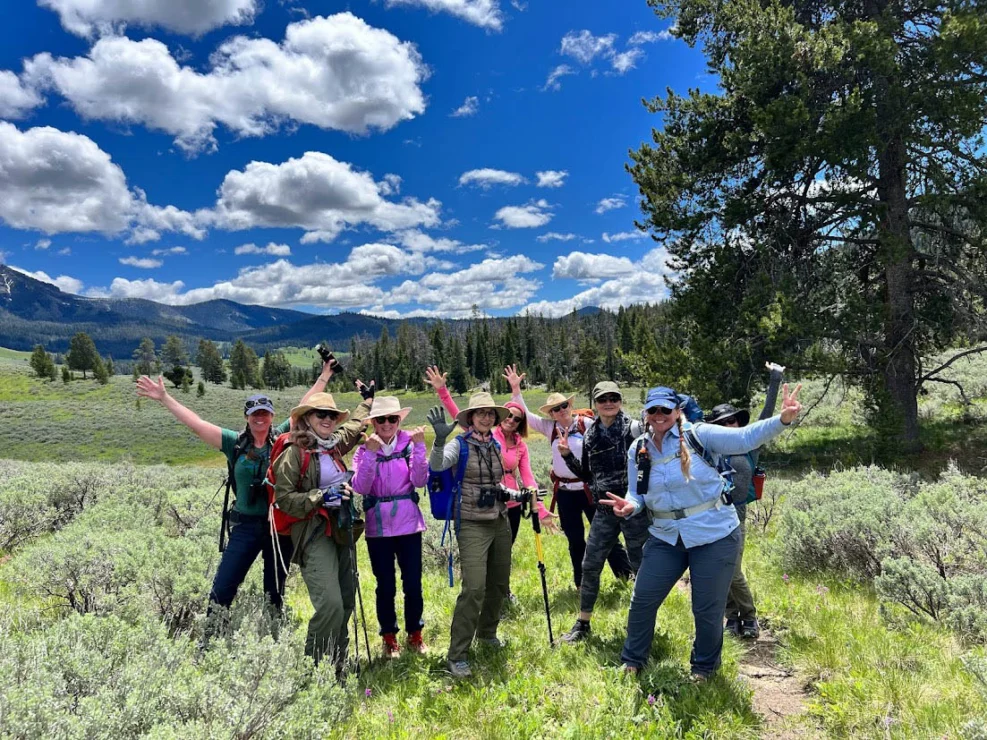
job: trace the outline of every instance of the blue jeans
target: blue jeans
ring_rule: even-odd
[[[642,563],[637,575],[628,618],[627,636],[621,655],[622,663],[639,668],[645,664],[652,644],[658,609],[687,568],[690,572],[692,603],[696,632],[691,658],[692,673],[709,675],[719,667],[723,641],[723,617],[727,596],[739,550],[740,532],[738,526],[728,535],[711,543],[687,549],[680,539],[673,546],[651,535],[644,547]]]
[[[210,602],[228,608],[232,603],[240,586],[245,579],[258,554],[262,554],[264,570],[263,578],[265,591],[271,604],[277,610],[281,612],[287,569],[293,553],[291,537],[274,535],[280,547],[281,555],[277,554],[272,543],[267,516],[249,516],[232,512],[233,521],[238,521],[231,528],[227,545],[219,563],[210,594]]]
[[[405,629],[408,634],[422,629],[423,600],[422,585],[422,533],[388,537],[366,538],[371,565],[376,581],[376,612],[381,635],[398,633],[398,624],[395,605],[396,587],[395,560],[400,569],[404,597]]]

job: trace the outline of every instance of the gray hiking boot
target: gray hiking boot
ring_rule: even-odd
[[[472,676],[472,672],[469,663],[464,660],[454,661],[450,660],[448,663],[449,670],[453,677],[458,678],[468,678]]]
[[[575,643],[583,640],[587,638],[591,635],[591,627],[590,622],[578,619],[572,629],[561,637],[562,641],[569,643]]]
[[[740,619],[737,617],[731,617],[726,620],[725,628],[725,632],[731,633],[738,636],[740,635]]]
[[[739,634],[741,638],[754,640],[758,639],[760,632],[759,624],[756,618],[750,618],[741,620]]]
[[[501,649],[505,648],[507,643],[499,638],[495,636],[496,637],[484,638],[477,638],[477,641],[481,643],[489,646],[495,649]]]

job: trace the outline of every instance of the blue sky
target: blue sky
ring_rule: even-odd
[[[616,306],[662,298],[666,256],[662,247],[634,230],[637,191],[624,169],[628,151],[648,139],[657,119],[643,108],[641,98],[707,84],[702,56],[666,33],[671,21],[656,18],[644,0],[550,2],[506,0],[355,0],[349,3],[242,0],[37,0],[7,10],[0,36],[0,252],[7,264],[82,295],[144,297],[172,304],[219,298],[319,312],[364,311],[387,315],[465,316],[474,304],[491,316],[532,310],[554,316],[587,305]]]

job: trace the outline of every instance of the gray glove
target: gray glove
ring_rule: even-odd
[[[426,420],[432,427],[435,433],[435,445],[442,446],[450,434],[456,429],[456,420],[446,421],[444,409],[440,406],[436,406],[427,411]]]

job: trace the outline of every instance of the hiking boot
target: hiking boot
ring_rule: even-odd
[[[472,672],[469,663],[464,660],[454,661],[450,660],[448,663],[448,667],[453,677],[458,678],[467,678],[472,676]]]
[[[518,599],[516,595],[512,591],[508,591],[506,599],[510,606],[514,607],[518,605]]]
[[[575,643],[583,640],[591,635],[591,626],[589,621],[577,619],[575,624],[570,631],[566,633],[561,637],[562,641],[569,643]]]
[[[396,659],[400,657],[400,647],[397,641],[396,634],[392,633],[383,634],[383,657],[387,659]]]
[[[496,637],[484,638],[478,638],[478,642],[485,644],[495,649],[501,649],[505,648],[507,643],[499,638],[495,636]]]
[[[739,634],[741,638],[757,640],[760,634],[759,624],[756,618],[750,618],[741,620]]]
[[[409,634],[407,641],[407,649],[411,652],[423,655],[428,654],[428,649],[423,640],[421,630],[417,630]]]
[[[625,663],[622,667],[623,675],[635,677],[639,674],[639,668]]]
[[[689,680],[691,684],[699,686],[704,685],[710,680],[711,674],[709,674],[698,672],[691,672]]]
[[[740,632],[741,626],[740,619],[736,617],[731,617],[726,620],[726,624],[724,630],[740,637]]]

